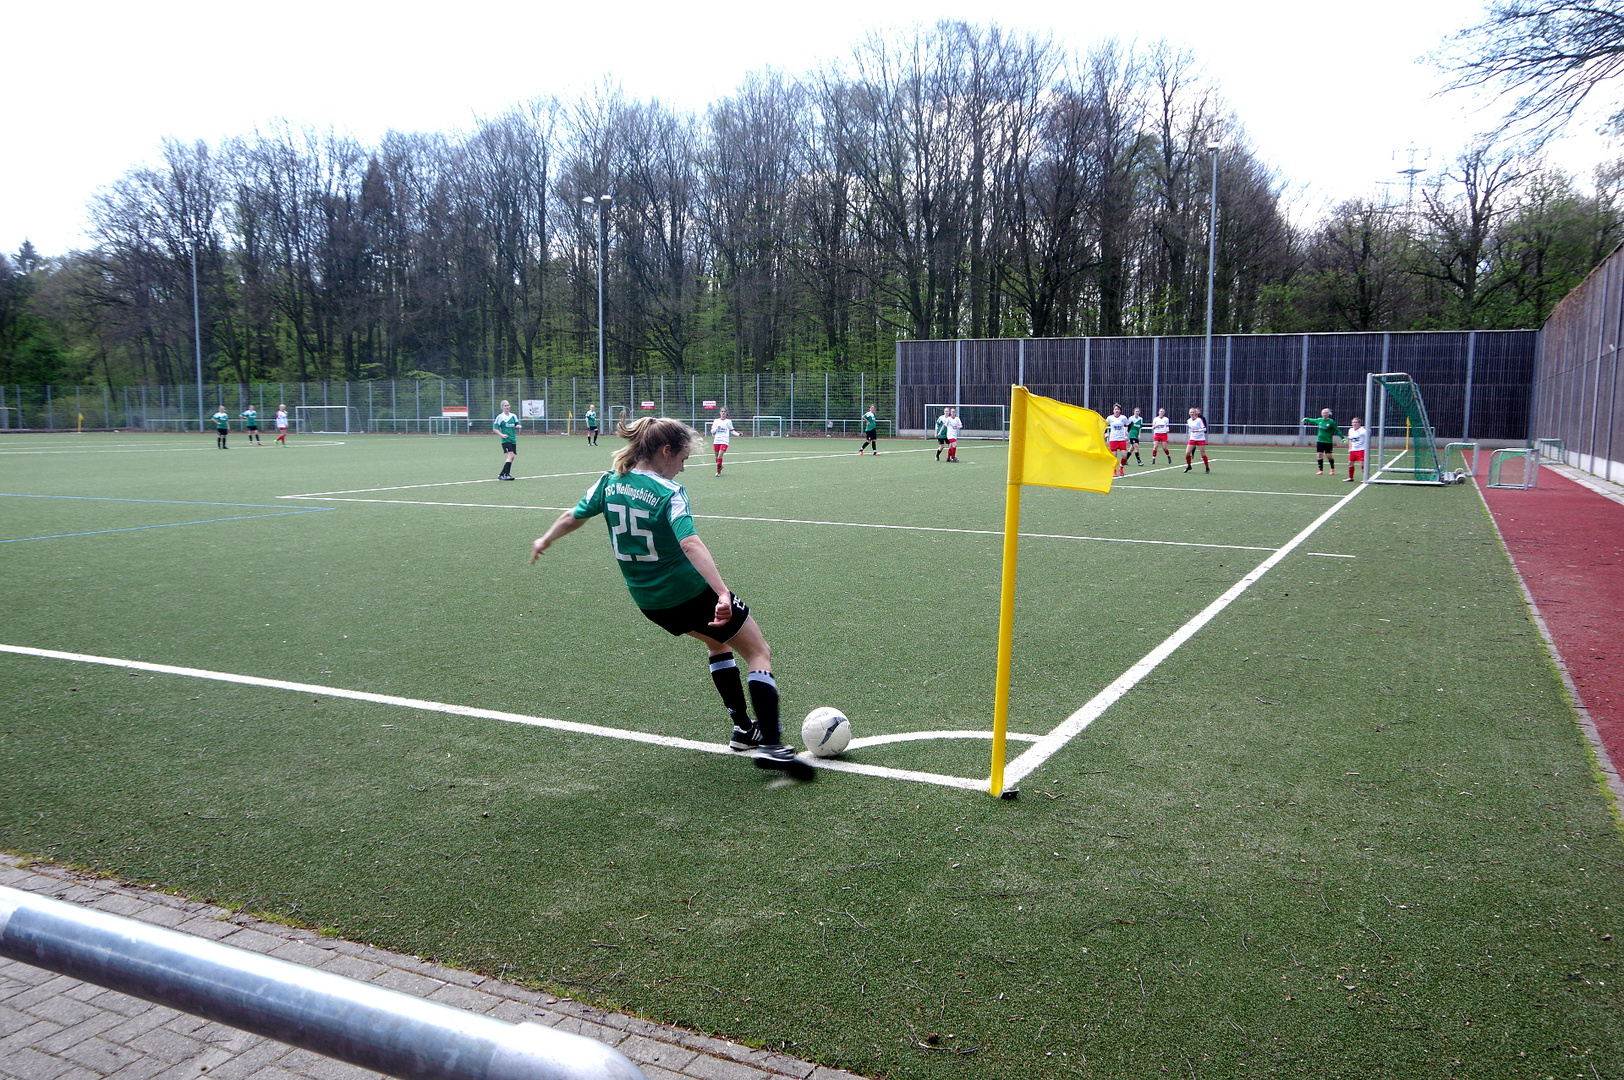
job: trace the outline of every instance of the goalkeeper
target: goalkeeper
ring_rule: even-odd
[[[1321,409],[1320,417],[1306,417],[1301,420],[1302,424],[1313,424],[1317,426],[1316,443],[1316,451],[1317,475],[1323,475],[1327,470],[1335,475],[1336,467],[1334,457],[1334,440],[1343,435],[1329,408]]]

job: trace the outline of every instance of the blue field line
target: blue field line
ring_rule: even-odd
[[[279,512],[261,515],[240,515],[216,519],[206,519],[195,521],[168,523],[154,525],[85,531],[66,534],[55,534],[31,537],[0,539],[0,544],[36,540],[73,537],[181,526],[240,520],[259,519],[332,510],[337,508],[321,507],[296,510],[283,510]],[[223,505],[252,505],[250,504],[219,504]]]
[[[0,492],[0,497],[79,500],[86,501],[113,501],[143,503],[189,505],[233,506],[273,509],[283,509],[279,504],[247,504],[231,502],[221,502],[186,500],[165,500],[78,496],[11,493]]]

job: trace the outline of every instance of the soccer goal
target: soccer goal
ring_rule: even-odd
[[[764,434],[768,437],[783,437],[786,433],[784,416],[758,415],[751,418],[752,428],[752,436],[760,437]]]
[[[1008,440],[1008,404],[974,404],[928,403],[924,406],[925,418],[923,425],[925,432],[934,433],[937,419],[947,407],[955,408],[959,419],[964,423],[959,438],[995,439]]]
[[[294,411],[294,432],[299,433],[355,433],[361,430],[358,408],[350,406],[295,406]]]
[[[1366,462],[1364,483],[1376,483],[1442,486],[1465,478],[1445,469],[1439,454],[1435,433],[1429,422],[1420,388],[1407,373],[1368,373],[1367,378],[1366,417],[1371,436],[1371,450]]]

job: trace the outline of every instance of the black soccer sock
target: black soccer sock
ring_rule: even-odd
[[[1327,457],[1327,463],[1329,468],[1334,471],[1336,467],[1334,455],[1332,455]]]
[[[736,727],[748,731],[751,727],[742,681],[732,651],[709,656],[709,665],[713,681]]]
[[[751,671],[748,676],[748,688],[756,719],[756,725],[763,743],[776,744],[781,742],[779,710],[779,693],[771,671]]]

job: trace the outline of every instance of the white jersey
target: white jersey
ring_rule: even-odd
[[[1126,416],[1112,414],[1105,417],[1107,429],[1107,440],[1111,442],[1126,441],[1128,437],[1127,433],[1129,420]]]
[[[738,434],[738,430],[732,423],[730,419],[720,417],[711,423],[710,429],[714,445],[728,446],[732,435]]]
[[[1171,423],[1171,418],[1164,416],[1157,416],[1151,420],[1153,434],[1165,436],[1170,433]]]
[[[963,426],[963,421],[954,415],[953,417],[946,417],[944,423],[944,433],[946,438],[950,441],[956,441],[959,433]]]
[[[1189,419],[1187,427],[1189,441],[1193,443],[1202,443],[1206,442],[1207,428],[1206,422],[1200,416]]]
[[[280,410],[276,413],[275,420],[275,424],[278,429],[285,430],[288,426],[288,413],[284,410]]]
[[[1367,450],[1369,429],[1365,427],[1349,428],[1346,437],[1348,450],[1361,452]]]

